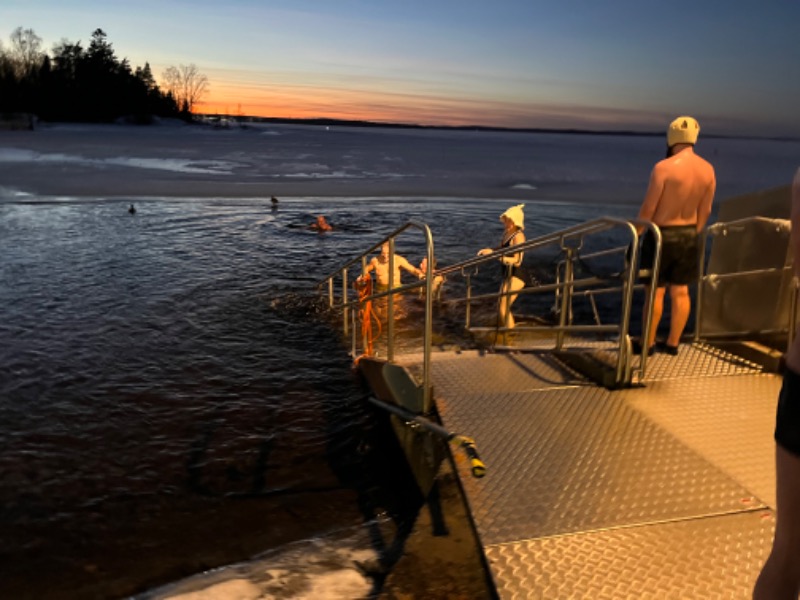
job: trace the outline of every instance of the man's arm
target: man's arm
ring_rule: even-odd
[[[638,219],[651,221],[655,213],[664,189],[664,177],[658,164],[652,170],[647,191],[639,212]]]
[[[422,272],[416,267],[410,264],[410,263],[405,257],[395,254],[395,261],[397,261],[398,266],[413,274],[419,278],[422,277]]]
[[[698,208],[697,221],[697,233],[701,232],[704,228],[711,212],[713,200],[715,192],[716,184],[715,176],[712,174],[712,178],[706,190],[703,198]]]
[[[791,209],[791,220],[790,247],[794,257],[794,275],[800,277],[800,238],[800,169],[798,169],[795,175],[792,186]],[[800,372],[800,336],[796,335],[786,355],[786,362],[789,368],[796,372]]]
[[[800,276],[800,170],[799,168],[793,180],[792,193],[791,220],[791,227],[790,242],[794,257],[794,267],[795,275]]]
[[[366,276],[372,271],[375,269],[375,263],[376,259],[374,258],[373,257],[365,267],[363,271],[362,276]]]

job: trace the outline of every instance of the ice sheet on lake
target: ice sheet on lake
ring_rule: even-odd
[[[82,164],[100,167],[109,166],[118,166],[135,168],[199,174],[230,174],[239,164],[234,162],[217,160],[194,161],[185,159],[173,158],[124,157],[92,158],[76,155],[53,153],[40,153],[12,148],[0,148],[0,162],[11,163],[42,163],[65,164]]]

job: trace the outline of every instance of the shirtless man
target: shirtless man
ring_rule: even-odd
[[[656,164],[652,171],[648,188],[638,216],[659,226],[662,234],[662,257],[649,334],[644,346],[649,353],[653,353],[657,327],[662,317],[665,291],[669,287],[671,304],[671,321],[669,334],[663,349],[667,354],[676,355],[682,334],[689,317],[691,306],[688,285],[697,280],[699,255],[698,235],[704,228],[710,213],[716,186],[715,172],[711,164],[693,152],[699,132],[697,120],[683,115],[672,122],[667,131],[667,157]],[[654,238],[648,233],[644,239],[642,249],[642,268],[652,268],[655,249]],[[650,295],[648,288],[645,306],[646,315]],[[633,350],[641,352],[641,341]]]
[[[389,290],[389,261],[390,249],[388,243],[384,243],[381,248],[381,253],[379,257],[373,257],[364,270],[362,277],[375,270],[377,281],[376,292],[381,292]],[[401,268],[420,278],[424,277],[424,273],[419,269],[410,264],[409,261],[395,252],[393,262],[394,271],[392,281],[393,288],[401,285]]]
[[[754,600],[797,599],[800,595],[800,336],[796,336],[786,356],[786,370],[783,377],[783,384],[779,395],[774,436],[776,443],[776,523],[772,550],[756,582],[753,594]],[[800,169],[798,169],[793,182],[791,220],[791,246],[795,257],[800,256]],[[794,260],[795,275],[800,276],[800,260]]]

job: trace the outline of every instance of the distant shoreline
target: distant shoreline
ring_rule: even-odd
[[[544,134],[605,136],[650,137],[664,137],[664,131],[636,131],[621,129],[598,130],[578,128],[518,128],[494,126],[467,125],[459,126],[435,125],[395,122],[380,122],[356,119],[339,119],[323,117],[309,118],[266,117],[212,113],[199,113],[194,116],[196,120],[185,124],[189,126],[200,125],[246,126],[248,123],[337,127],[349,127],[371,129],[401,129],[418,130]],[[111,125],[132,123],[62,122],[39,121],[32,115],[13,114],[15,115],[0,115],[0,130],[34,129],[40,126],[79,125]],[[727,139],[760,140],[784,142],[799,142],[800,137],[786,136],[731,135],[704,133],[704,137],[710,139]],[[29,126],[21,127],[19,121],[22,116],[31,121]],[[157,122],[149,124],[136,124],[136,126],[146,127]]]
[[[196,115],[201,119],[214,121],[222,119],[241,124],[252,123],[322,126],[429,130],[452,131],[495,132],[520,133],[582,135],[611,136],[646,137],[661,137],[665,135],[664,131],[649,131],[643,132],[627,130],[597,130],[574,128],[512,128],[492,126],[467,125],[463,126],[427,125],[408,123],[382,122],[363,120],[353,120],[326,118],[292,118],[241,116],[223,115],[210,113]],[[744,139],[793,142],[800,141],[799,137],[785,136],[767,136],[704,134],[704,137],[715,139]]]

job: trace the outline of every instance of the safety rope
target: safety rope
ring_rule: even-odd
[[[363,356],[374,356],[374,339],[380,335],[381,331],[381,325],[380,320],[373,308],[373,302],[371,298],[373,291],[372,277],[368,274],[357,279],[353,285],[358,294],[360,306],[358,315],[361,322],[361,332],[364,343],[364,350],[363,354],[355,359],[356,365]]]

